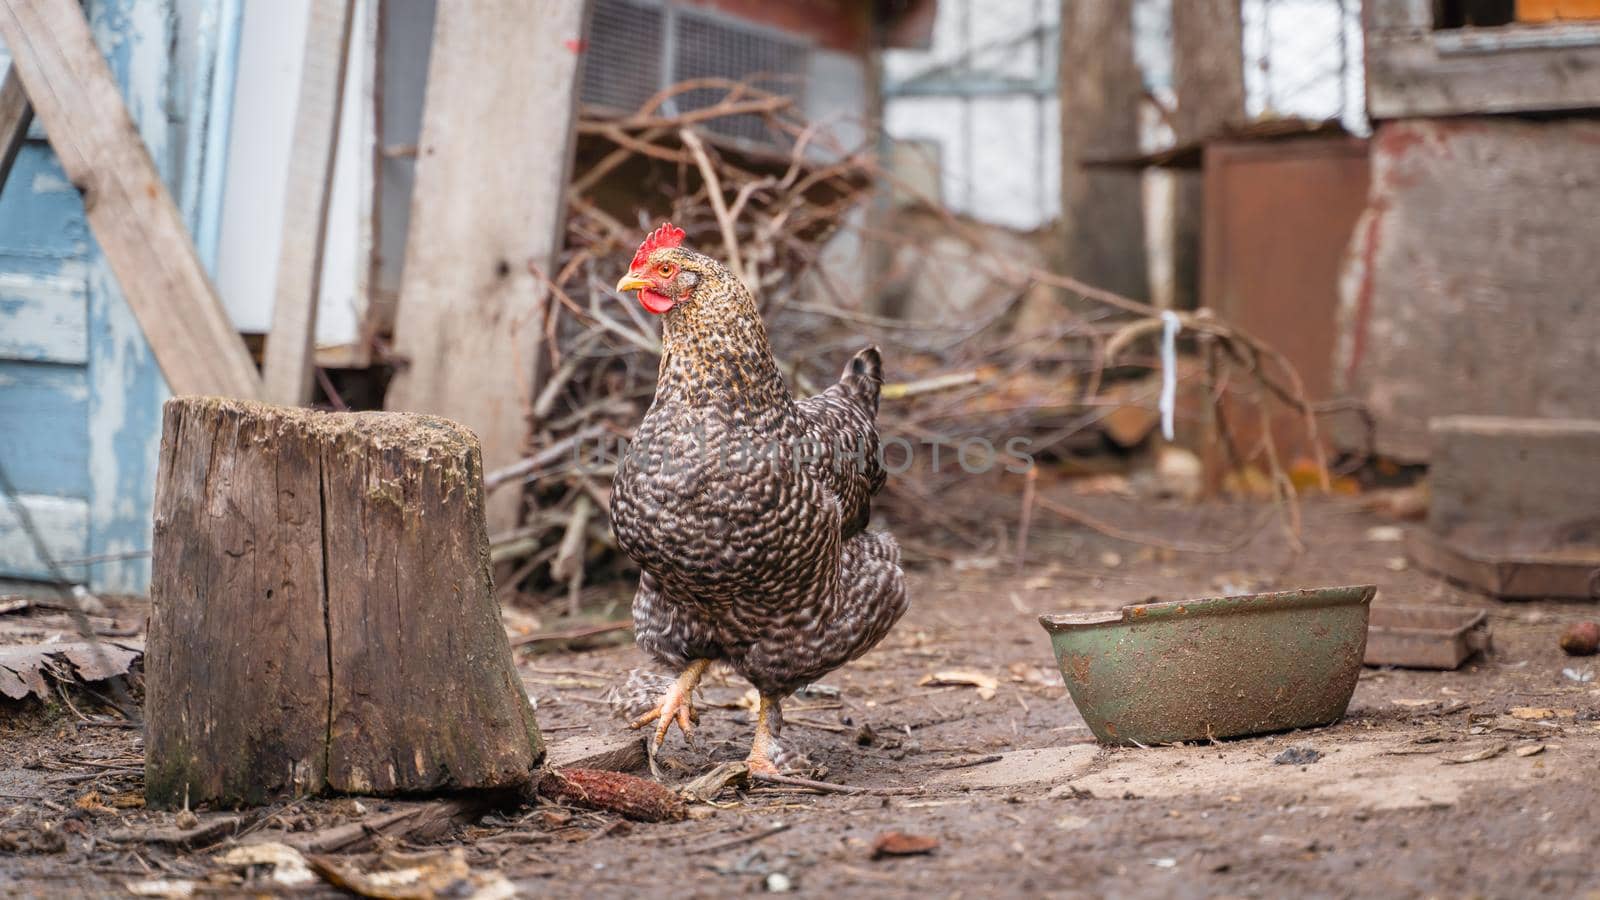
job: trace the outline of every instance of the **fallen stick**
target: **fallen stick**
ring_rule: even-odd
[[[106,840],[118,843],[138,843],[157,844],[192,850],[204,848],[239,833],[250,825],[255,815],[239,816],[233,815],[214,818],[187,829],[164,827],[142,829],[126,828],[116,829],[104,835]]]
[[[304,853],[321,854],[340,852],[355,852],[364,848],[379,834],[397,838],[418,834],[437,835],[455,821],[478,818],[490,805],[480,799],[438,801],[366,817],[358,821],[320,830],[297,838],[286,838],[285,842]]]
[[[748,834],[736,836],[725,840],[686,851],[691,854],[713,853],[756,842],[789,830],[792,826],[787,823],[776,823],[764,830]]]
[[[511,646],[518,647],[539,643],[579,639],[632,628],[633,624],[632,620],[622,620],[591,626],[585,626],[557,631],[541,632],[520,636],[511,640]]]

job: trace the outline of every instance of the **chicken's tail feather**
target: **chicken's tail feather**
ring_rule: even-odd
[[[860,398],[875,415],[878,408],[880,392],[883,382],[881,355],[878,346],[870,346],[863,349],[853,356],[841,374],[840,382],[849,388],[851,393]]]

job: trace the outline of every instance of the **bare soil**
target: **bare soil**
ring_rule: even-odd
[[[1273,524],[1237,553],[1213,555],[1146,549],[1046,519],[1037,520],[1022,570],[1013,555],[936,546],[913,573],[914,606],[882,647],[823,682],[838,694],[796,697],[788,703],[785,742],[808,755],[818,778],[884,793],[826,794],[770,786],[729,793],[684,822],[649,825],[556,806],[513,806],[429,840],[413,837],[378,848],[404,855],[459,846],[473,870],[501,872],[528,896],[723,896],[786,887],[807,895],[942,896],[1600,896],[1594,841],[1600,828],[1600,682],[1572,679],[1600,668],[1600,658],[1572,659],[1556,647],[1564,623],[1597,615],[1593,603],[1496,603],[1406,567],[1390,523],[1343,499],[1312,502],[1305,515],[1306,552],[1295,558]],[[1095,745],[1060,681],[1038,613],[1254,590],[1371,582],[1380,586],[1379,603],[1434,603],[1490,610],[1494,653],[1454,672],[1365,669],[1345,718],[1329,728],[1204,745],[1112,750]],[[188,851],[126,838],[176,821],[176,814],[141,809],[142,753],[137,730],[85,723],[100,707],[81,694],[79,707],[5,708],[0,737],[0,894],[41,896],[126,895],[126,885],[156,878],[197,880],[200,893],[339,893],[323,882],[277,889],[264,868],[228,868],[214,858],[235,843],[309,831],[405,808],[403,801],[306,800],[256,813],[250,834]],[[618,729],[601,696],[629,669],[647,665],[637,649],[627,645],[518,658],[549,740]],[[673,735],[660,759],[666,781],[677,784],[746,753],[751,717],[740,705],[748,687],[732,675],[713,674],[706,683],[696,747]],[[1133,505],[1062,494],[1060,499],[1142,532],[1201,541],[1221,541],[1255,518],[1251,507]],[[873,859],[873,843],[889,830],[934,838],[938,847],[926,855]],[[923,684],[925,676],[948,669],[977,670],[999,681],[986,700],[975,687]]]

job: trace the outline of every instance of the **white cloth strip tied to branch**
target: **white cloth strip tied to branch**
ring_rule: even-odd
[[[1159,399],[1160,420],[1163,437],[1169,442],[1174,441],[1174,419],[1176,384],[1176,337],[1182,327],[1181,321],[1176,313],[1170,310],[1161,312],[1163,329],[1160,353],[1162,368],[1161,392]]]

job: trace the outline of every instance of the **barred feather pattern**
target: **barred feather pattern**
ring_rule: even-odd
[[[852,358],[839,382],[813,398],[794,400],[770,352],[764,327],[749,292],[719,262],[676,246],[654,251],[648,264],[674,263],[681,272],[672,310],[665,315],[661,366],[655,399],[618,466],[611,499],[611,517],[619,544],[643,569],[633,608],[638,645],[661,663],[676,670],[701,657],[725,661],[763,692],[780,698],[864,653],[882,639],[908,606],[898,545],[888,533],[867,531],[871,497],[884,485],[875,421],[882,378],[878,351],[871,347]]]

